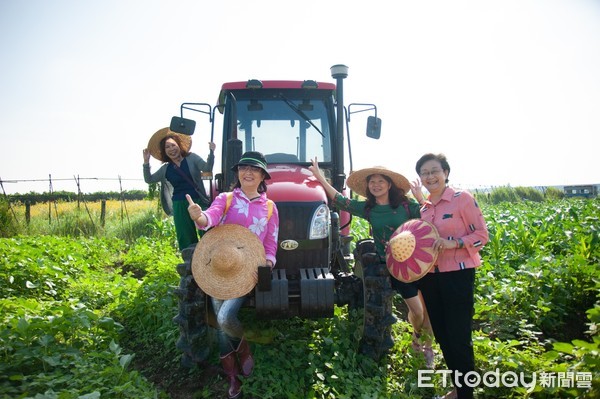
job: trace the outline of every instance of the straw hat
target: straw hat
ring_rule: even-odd
[[[266,261],[264,246],[258,237],[247,228],[234,224],[225,224],[212,228],[201,238],[194,251],[192,262],[192,274],[197,284],[206,294],[218,299],[229,299],[241,297],[249,293],[256,284],[254,273],[258,271],[258,266],[265,265]]]
[[[384,175],[390,178],[395,186],[403,190],[405,194],[410,192],[410,182],[402,175],[392,171],[382,166],[376,166],[376,167],[361,169],[350,174],[347,180],[347,185],[355,192],[363,197],[367,197],[367,177],[371,175],[378,174]]]
[[[438,256],[438,252],[433,249],[434,241],[440,237],[437,230],[433,224],[419,219],[411,219],[398,227],[391,237],[386,248],[386,262],[388,270],[393,277],[403,282],[412,282],[421,278],[433,268]]]
[[[189,152],[192,144],[192,140],[191,136],[182,134],[176,133],[172,131],[167,127],[166,127],[159,130],[152,135],[148,143],[147,147],[153,157],[158,160],[162,162],[167,162],[167,160],[162,159],[161,149],[160,144],[161,140],[170,135],[177,136],[179,137],[181,145],[181,151]]]

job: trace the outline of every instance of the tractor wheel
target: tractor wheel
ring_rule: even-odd
[[[392,326],[397,320],[393,315],[393,300],[395,293],[391,286],[389,273],[385,264],[380,263],[372,240],[362,240],[357,243],[354,253],[355,259],[355,268],[361,270],[363,285],[363,297],[364,313],[363,332],[360,344],[360,352],[378,361],[387,354],[394,344],[391,334]]]
[[[211,348],[211,329],[206,321],[207,305],[208,297],[197,285],[192,275],[191,263],[195,245],[182,250],[183,263],[177,264],[177,271],[180,276],[180,282],[178,287],[174,291],[179,303],[179,312],[172,320],[179,326],[180,336],[175,346],[182,352],[181,364],[185,367],[190,367],[203,364],[210,354]]]

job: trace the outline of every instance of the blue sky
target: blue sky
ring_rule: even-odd
[[[409,1],[313,1],[293,2],[232,0],[224,2],[134,0],[1,0],[0,5],[0,114],[3,127],[1,132],[0,175],[5,192],[48,191],[48,182],[31,183],[6,181],[54,178],[53,190],[77,191],[74,176],[80,176],[82,192],[119,191],[119,176],[123,189],[146,189],[142,176],[142,151],[152,133],[167,125],[184,101],[216,103],[221,83],[252,78],[332,81],[328,68],[341,62],[350,68],[345,84],[347,102],[371,102],[377,104],[383,128],[380,141],[363,140],[364,124],[359,121],[354,127],[354,169],[382,164],[415,179],[414,164],[424,152],[445,152],[452,166],[451,183],[462,187],[583,184],[600,182],[600,169],[597,165],[600,113],[600,2],[595,0]],[[205,158],[207,152],[208,124],[200,117],[193,150]]]

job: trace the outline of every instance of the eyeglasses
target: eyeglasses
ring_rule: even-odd
[[[430,176],[437,175],[443,173],[443,170],[441,169],[434,169],[430,171],[423,171],[418,175],[422,178],[426,178]]]
[[[261,168],[255,166],[247,165],[239,165],[238,167],[238,171],[241,172],[245,172],[249,171],[255,173],[259,173],[257,172],[261,171]]]

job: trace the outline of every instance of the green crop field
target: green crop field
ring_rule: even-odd
[[[217,353],[212,353],[206,366],[189,369],[181,368],[176,343],[180,333],[172,319],[177,313],[177,300],[171,291],[180,281],[175,267],[180,261],[171,220],[164,218],[155,201],[109,203],[102,223],[96,204],[39,204],[26,225],[23,205],[0,205],[0,398],[92,399],[99,398],[211,398],[223,396],[227,382],[217,370]],[[525,384],[503,380],[494,386],[478,385],[477,398],[600,398],[599,322],[600,199],[548,199],[540,201],[481,203],[490,231],[490,241],[483,250],[484,265],[477,271],[474,340],[477,370],[526,377]],[[443,374],[432,374],[429,387],[419,379],[419,370],[425,370],[424,360],[411,351],[411,326],[406,320],[401,297],[395,299],[398,321],[393,327],[395,345],[388,357],[377,363],[356,353],[362,321],[360,312],[336,306],[334,318],[314,320],[297,319],[269,321],[255,321],[250,308],[241,311],[255,353],[256,365],[254,373],[243,381],[243,398],[431,398],[449,391],[443,387]],[[358,240],[369,233],[365,221],[353,220],[353,233]],[[436,346],[436,369],[446,369],[441,355]]]

